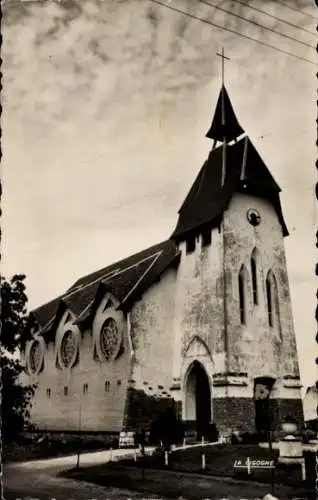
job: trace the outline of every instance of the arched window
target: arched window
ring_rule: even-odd
[[[272,327],[273,327],[273,304],[272,289],[272,285],[269,274],[266,279],[266,290],[267,302],[268,314],[268,318],[269,326]]]
[[[280,321],[279,304],[278,295],[277,282],[275,276],[271,270],[267,273],[266,282],[266,294],[267,298],[268,318],[268,322],[270,327],[277,327],[280,331]]]
[[[257,274],[258,268],[258,260],[257,251],[255,248],[251,256],[251,269],[252,285],[253,301],[254,305],[258,305],[258,278]]]
[[[238,278],[239,298],[240,316],[240,320],[241,324],[246,324],[246,271],[244,267],[245,266],[242,266]]]

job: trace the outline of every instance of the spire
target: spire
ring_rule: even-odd
[[[234,193],[244,193],[267,200],[272,204],[277,214],[284,236],[289,234],[282,213],[279,195],[280,189],[261,157],[248,137],[241,137],[238,141],[232,144],[223,144],[211,150],[209,155],[179,210],[179,215],[177,225],[171,237],[180,241],[186,239],[188,234],[198,234],[203,227],[209,224],[213,227],[217,227],[221,220]],[[226,152],[226,176],[224,176],[224,148]],[[221,180],[223,175],[223,185]]]
[[[206,135],[209,138],[219,142],[229,142],[237,138],[244,133],[244,132],[237,119],[235,114],[225,86],[223,83],[218,99],[214,115],[211,126]]]

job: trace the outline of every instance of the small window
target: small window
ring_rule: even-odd
[[[266,292],[267,298],[268,314],[268,318],[269,326],[272,327],[273,327],[273,303],[272,290],[272,286],[270,278],[270,276],[268,276],[266,280]]]
[[[83,392],[85,395],[88,391],[88,384],[86,383],[84,384],[83,385]]]
[[[202,234],[202,246],[204,247],[210,245],[212,240],[212,234],[211,229],[207,229],[209,230],[205,230]]]
[[[66,386],[64,386],[64,396],[67,396],[68,394],[68,387]]]
[[[110,381],[107,380],[105,383],[105,392],[109,392],[110,390]]]
[[[195,238],[196,237],[192,236],[188,238],[186,242],[186,251],[187,253],[191,253],[195,251]]]
[[[242,268],[239,274],[238,280],[239,292],[239,296],[240,316],[240,320],[241,324],[246,324],[246,307],[245,286],[245,282],[244,269]]]
[[[117,380],[117,386],[121,386],[121,380]]]
[[[51,389],[49,388],[46,389],[46,394],[49,399],[51,396]]]
[[[251,261],[251,265],[252,281],[253,301],[254,305],[257,305],[258,303],[258,293],[257,274],[257,270],[256,261],[254,256],[252,256]]]

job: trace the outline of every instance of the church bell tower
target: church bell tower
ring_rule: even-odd
[[[298,363],[284,245],[284,239],[288,234],[280,203],[280,188],[237,119],[226,88],[222,84],[212,122],[206,136],[213,141],[211,150],[180,209],[176,227],[171,237],[176,243],[181,253],[176,286],[175,345],[175,358],[173,378],[181,403],[183,420],[204,433],[204,428],[213,422],[221,433],[229,428],[252,432],[268,430],[268,426],[277,431],[286,416],[293,415],[301,424],[303,420]]]

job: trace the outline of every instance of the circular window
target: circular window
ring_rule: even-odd
[[[249,209],[247,212],[247,218],[249,223],[253,226],[257,226],[259,225],[261,221],[261,217],[259,213],[256,209]]]
[[[43,359],[43,351],[42,346],[39,340],[34,340],[31,345],[29,355],[29,367],[30,371],[34,374],[39,372],[41,368]]]
[[[120,337],[117,326],[116,321],[112,318],[107,318],[103,325],[101,329],[100,338],[100,345],[101,351],[104,357],[107,361],[115,358],[118,353],[120,345]]]
[[[62,365],[66,368],[70,367],[74,361],[76,356],[77,350],[77,341],[75,333],[69,330],[64,333],[61,341],[60,350],[60,358]]]

